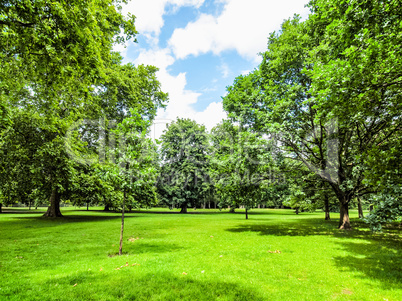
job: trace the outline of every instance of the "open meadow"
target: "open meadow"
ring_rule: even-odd
[[[117,256],[119,242],[120,214],[93,210],[87,211],[76,208],[63,209],[64,218],[51,219],[42,217],[43,209],[29,211],[21,208],[6,208],[0,216],[0,300],[240,300],[402,300],[402,284],[401,231],[397,226],[386,228],[382,234],[372,234],[366,226],[357,219],[357,212],[352,212],[352,231],[337,230],[338,214],[332,214],[333,221],[323,221],[323,212],[295,214],[293,210],[252,210],[248,221],[240,211],[236,214],[215,210],[189,210],[189,214],[176,214],[165,209],[156,209],[126,214],[123,256]]]

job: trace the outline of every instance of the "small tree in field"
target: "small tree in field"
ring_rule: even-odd
[[[122,255],[124,227],[124,220],[125,210],[128,201],[131,201],[131,207],[134,201],[137,206],[149,206],[156,203],[156,189],[153,184],[155,180],[156,170],[154,166],[155,152],[152,141],[146,137],[150,122],[143,119],[141,115],[134,110],[130,110],[131,114],[116,126],[118,127],[113,131],[119,138],[120,142],[116,148],[112,150],[117,157],[116,164],[113,164],[114,168],[110,169],[119,184],[119,187],[123,194],[122,204],[121,202],[122,213],[119,251],[119,255]],[[136,199],[132,198],[139,197]]]

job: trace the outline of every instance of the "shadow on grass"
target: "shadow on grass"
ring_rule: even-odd
[[[60,300],[126,300],[248,300],[262,300],[265,299],[249,286],[245,286],[230,282],[222,281],[212,281],[205,277],[200,277],[189,274],[187,275],[175,275],[168,273],[152,273],[144,274],[135,272],[135,273],[123,269],[107,273],[107,275],[96,272],[92,273],[82,272],[73,275],[55,278],[43,284],[44,286],[60,292]],[[126,269],[137,269],[140,267],[129,267]],[[46,300],[46,294],[42,297]]]
[[[150,254],[155,254],[175,252],[179,251],[184,248],[176,244],[166,243],[155,244],[149,243],[132,243],[125,241],[123,245],[123,255],[132,255],[145,254],[143,253]],[[111,251],[107,256],[112,257],[118,256],[118,251]]]
[[[341,271],[346,273],[355,272],[359,273],[363,276],[362,279],[369,278],[380,280],[382,289],[401,289],[402,269],[402,263],[401,244],[384,241],[372,240],[367,243],[367,241],[357,242],[337,242],[342,250],[347,252],[349,255],[333,257],[336,265]]]
[[[256,232],[261,235],[280,236],[324,236],[340,238],[343,239],[335,241],[341,250],[348,254],[344,256],[338,256],[333,258],[335,265],[343,272],[354,272],[361,273],[363,277],[369,277],[380,281],[383,289],[400,289],[402,276],[402,237],[401,228],[396,224],[385,229],[383,234],[373,234],[365,223],[356,219],[351,220],[353,230],[347,231],[337,229],[338,221],[325,221],[321,219],[315,219],[311,218],[306,220],[302,219],[298,221],[284,222],[280,224],[267,223],[254,225],[252,224],[242,224],[234,228],[227,229],[227,231],[236,233],[245,232]]]

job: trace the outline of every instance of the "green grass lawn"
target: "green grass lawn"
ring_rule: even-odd
[[[384,234],[372,234],[357,218],[356,213],[352,211],[352,231],[340,231],[336,229],[338,214],[332,214],[333,221],[325,221],[323,212],[295,214],[290,210],[251,210],[249,220],[244,220],[244,215],[210,210],[192,210],[186,215],[156,212],[164,209],[158,209],[127,214],[123,250],[125,255],[117,257],[121,216],[117,213],[108,213],[67,208],[62,211],[65,217],[60,219],[41,218],[44,208],[38,211],[6,208],[0,216],[0,300],[233,300],[402,300],[402,287],[401,228],[385,228]]]

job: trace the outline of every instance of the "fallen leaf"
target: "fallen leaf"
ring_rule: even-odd
[[[203,273],[204,273],[204,269],[203,271],[200,272]]]
[[[223,255],[218,256],[221,257],[223,257]]]
[[[101,266],[100,271],[103,271],[103,268]]]
[[[77,286],[77,283],[73,285],[73,287]]]
[[[187,275],[187,273],[185,272],[181,273],[184,275]]]

